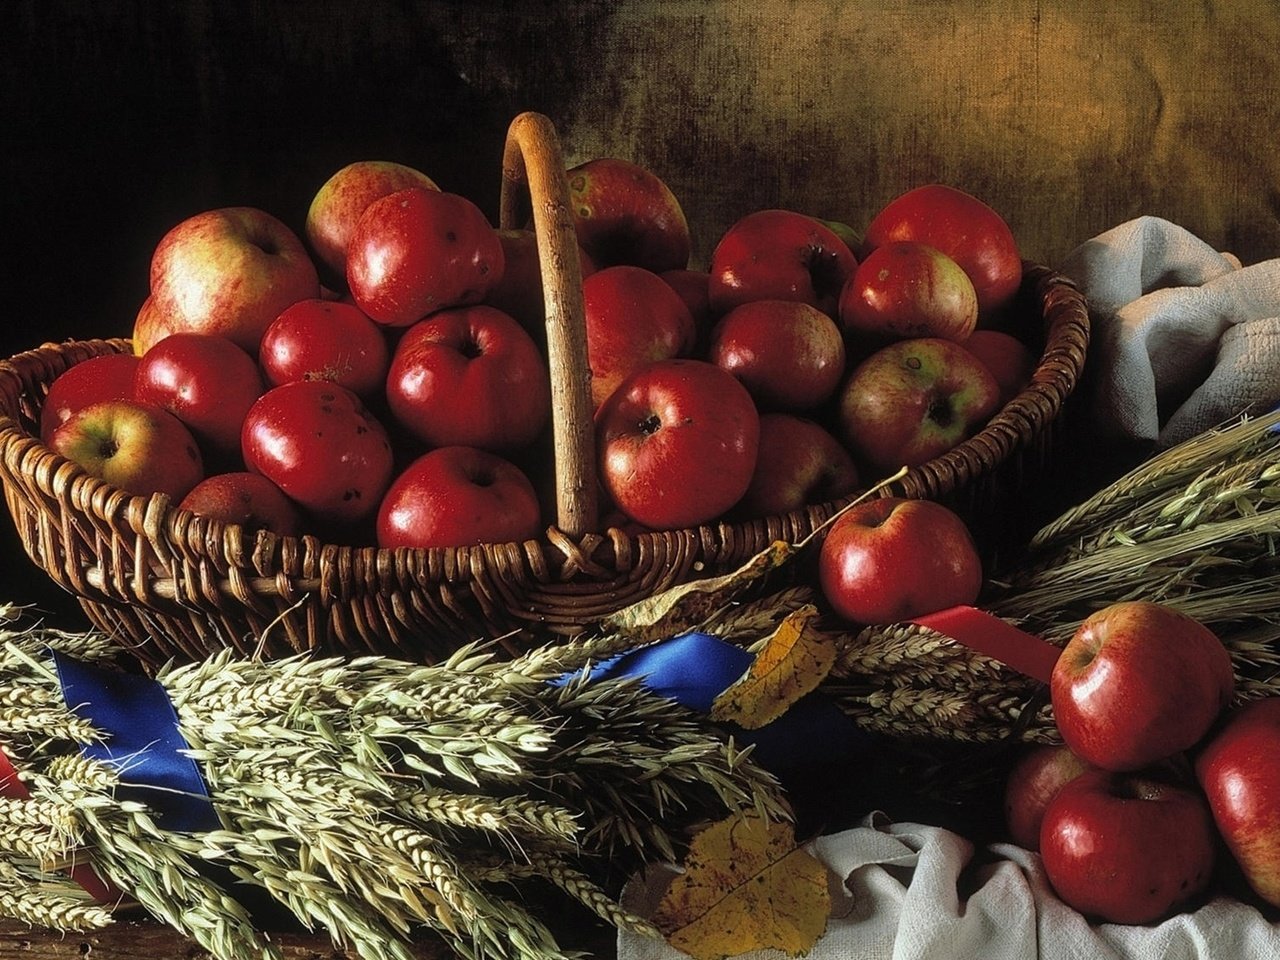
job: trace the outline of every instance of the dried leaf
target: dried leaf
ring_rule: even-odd
[[[693,838],[682,873],[673,879],[652,919],[671,945],[698,960],[719,960],[755,950],[773,948],[795,957],[807,954],[825,930],[832,906],[826,866],[797,844],[790,825],[743,814],[711,825]]]
[[[838,653],[833,638],[814,627],[819,613],[815,605],[806,604],[786,616],[756,655],[746,673],[717,696],[711,707],[711,719],[723,722],[733,722],[747,729],[758,729],[777,719],[793,704],[816,688],[830,673]]]
[[[626,635],[639,643],[653,642],[694,629],[767,574],[780,568],[797,554],[799,548],[784,541],[775,541],[735,570],[720,576],[706,578],[678,585],[653,595],[615,612],[601,623],[605,631]]]

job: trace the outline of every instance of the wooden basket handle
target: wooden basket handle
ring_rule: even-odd
[[[576,233],[571,212],[566,172],[558,139],[551,121],[541,113],[523,112],[510,123],[504,150],[499,218],[502,229],[522,227],[525,189],[531,206],[542,280],[550,374],[558,528],[576,539],[595,530],[598,512],[593,425],[581,270]]]

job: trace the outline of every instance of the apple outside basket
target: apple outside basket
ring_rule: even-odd
[[[0,362],[0,480],[21,541],[31,559],[79,602],[92,622],[131,650],[143,665],[201,659],[224,647],[269,656],[312,650],[330,654],[387,654],[423,663],[439,660],[470,639],[494,638],[513,655],[550,637],[576,633],[622,607],[684,582],[732,570],[776,540],[800,541],[849,501],[835,501],[779,516],[641,534],[599,528],[580,269],[562,156],[553,125],[541,114],[523,113],[512,121],[505,146],[500,211],[502,226],[522,224],[531,208],[543,276],[552,396],[557,519],[538,540],[442,549],[384,549],[328,544],[312,536],[284,537],[219,523],[176,508],[165,495],[133,496],[98,480],[39,442],[39,410],[49,386],[59,373],[94,355],[132,350],[128,339],[51,342]],[[1021,297],[1042,318],[1043,350],[1030,384],[972,438],[907,474],[882,493],[944,501],[978,530],[1000,521],[1010,498],[1045,476],[1064,408],[1083,370],[1090,329],[1085,301],[1069,281],[1044,267],[1027,263]]]

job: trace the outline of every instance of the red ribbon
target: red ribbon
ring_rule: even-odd
[[[102,879],[88,862],[78,862],[71,865],[68,872],[72,879],[77,883],[99,903],[104,904],[117,903],[127,899],[123,892],[109,882]],[[17,772],[8,756],[0,749],[0,796],[9,799],[30,800],[30,793],[20,779]]]
[[[1030,677],[1049,684],[1053,668],[1061,652],[1059,648],[1039,637],[1021,630],[1004,620],[968,605],[959,605],[920,617],[910,622],[945,635],[982,654],[997,660]]]

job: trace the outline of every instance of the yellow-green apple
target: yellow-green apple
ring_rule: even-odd
[[[880,344],[890,340],[920,337],[938,337],[962,342],[974,331],[978,314],[977,297],[971,280],[955,261],[934,247],[916,241],[899,241],[881,245],[860,262],[852,277],[842,290],[839,302],[839,317],[842,328],[848,336]]]
[[[1050,691],[1056,725],[1064,740],[1078,756],[1097,767],[1114,771],[1138,770],[1196,745],[1234,696],[1234,674],[1230,655],[1218,637],[1199,621],[1166,604],[1144,601],[1125,601],[1109,605],[1087,616],[1067,643],[1053,668]]]
[[[838,434],[860,464],[875,475],[885,475],[903,466],[916,467],[951,449],[978,431],[999,407],[999,386],[990,372],[959,344],[939,338],[918,338],[894,342],[872,353],[852,369],[838,396]]]
[[[846,221],[822,218],[817,218],[819,222],[837,235],[856,256],[862,246],[862,238],[854,228]]]
[[[873,217],[866,230],[862,250],[864,260],[875,248],[897,241],[917,241],[933,246],[956,261],[971,279],[977,296],[980,318],[992,318],[1009,305],[1018,291],[1022,276],[1022,261],[1017,243],[1007,222],[989,205],[969,193],[944,184],[933,183],[918,187],[894,198]]]
[[[614,505],[630,519],[652,529],[684,528],[710,522],[732,508],[746,492],[755,468],[759,439],[759,416],[748,392],[733,375],[708,362],[691,359],[660,360],[637,369],[625,379],[596,412],[595,427],[600,479]]]
[[[481,543],[522,542],[537,537],[542,527],[538,497],[531,482],[516,465],[494,453],[466,446],[442,446],[421,455],[395,477],[380,506],[376,523],[378,546],[386,548],[406,547],[419,548],[464,546]]]
[[[833,317],[837,316],[840,293],[856,269],[856,259],[843,240],[829,228],[812,217],[791,210],[767,209],[746,214],[727,229],[713,251],[710,268],[709,297],[712,310],[721,315],[739,305],[756,300],[789,300],[808,303]]]
[[[440,311],[413,325],[401,337],[392,356],[386,383],[387,404],[396,422],[428,446],[473,446],[496,452],[513,452],[531,444],[542,432],[550,416],[550,382],[545,361],[529,333],[508,315],[486,304]]]
[[[233,471],[208,476],[194,487],[179,503],[180,508],[226,524],[236,524],[248,531],[266,530],[282,536],[296,536],[301,532],[302,520],[299,509],[274,483],[262,475],[245,471]]]
[[[256,359],[230,339],[218,335],[186,332],[173,334],[159,341],[141,357],[136,373],[134,399],[161,407],[174,415],[185,424],[199,443],[210,472],[221,472],[241,463],[240,436],[245,414],[265,389]]]
[[[451,193],[412,187],[376,199],[365,208],[353,231],[347,250],[347,282],[354,303],[376,322],[394,327],[404,327],[439,309],[480,303],[502,276],[505,265],[502,243],[482,211],[470,199]]]
[[[260,345],[258,359],[267,387],[297,380],[327,380],[338,384],[367,399],[384,390],[390,358],[390,351],[384,330],[350,302],[322,299],[307,299],[291,305],[267,328]]]
[[[846,351],[840,329],[831,317],[807,303],[782,300],[759,300],[737,306],[722,317],[712,331],[706,358],[740,379],[762,411],[807,412],[820,407],[833,396],[845,373]]]
[[[242,433],[243,455],[247,468],[268,478],[309,514],[308,525],[312,520],[343,532],[373,517],[392,477],[393,455],[384,426],[367,411],[358,396],[345,388],[327,381],[294,381],[267,390],[250,409],[245,418]]]
[[[1115,773],[1092,768],[1062,786],[1043,814],[1039,846],[1047,878],[1062,900],[1091,919],[1123,924],[1147,924],[1169,916],[1205,891],[1214,873],[1217,840],[1207,803],[1195,787],[1148,775]]]
[[[105,354],[87,359],[70,367],[57,376],[51,383],[41,409],[40,420],[40,438],[47,445],[54,429],[76,411],[93,403],[105,400],[128,399],[133,397],[134,380],[139,358],[132,354]]]
[[[583,281],[583,296],[588,362],[591,372],[591,399],[597,409],[631,372],[651,362],[690,355],[696,340],[694,322],[685,303],[672,287],[650,270],[632,265],[618,265],[601,269]]]
[[[319,276],[300,238],[275,216],[257,208],[241,206],[210,210],[185,219],[167,232],[154,250],[150,267],[150,307],[157,315],[154,322],[173,332],[197,332],[228,337],[255,356],[264,330],[290,303],[319,296]]]
[[[409,187],[437,190],[437,185],[430,177],[416,168],[392,161],[378,160],[362,160],[347,164],[331,175],[312,198],[305,220],[304,234],[317,259],[333,282],[345,282],[347,248],[356,224],[367,206],[376,199]]]
[[[973,604],[983,584],[983,565],[968,527],[956,513],[934,501],[881,497],[855,504],[839,516],[825,534],[818,557],[819,586],[825,599],[836,613],[849,622],[859,624],[888,623],[910,619],[961,604]]]
[[[661,178],[643,166],[622,158],[602,157],[590,160],[568,169],[569,204],[580,244],[599,268],[622,264],[643,267],[656,273],[688,267],[691,250],[689,226],[679,200]]]
[[[757,462],[748,489],[733,511],[735,515],[748,518],[778,515],[798,510],[807,505],[831,502],[853,492],[858,487],[858,473],[850,455],[829,431],[813,420],[787,413],[765,413],[760,415],[760,426]]]
[[[204,465],[198,445],[188,429],[176,417],[156,406],[126,399],[100,401],[77,410],[53,430],[49,444],[50,448],[80,466],[89,474],[133,495],[165,494],[178,501],[204,477]]]
[[[1005,823],[1008,837],[1012,842],[1028,850],[1038,850],[1041,825],[1048,805],[1062,787],[1085,771],[1093,768],[1063,744],[1035,744],[1024,750],[1011,767],[1005,781],[1004,798]]]
[[[156,308],[154,300],[149,294],[144,300],[136,314],[131,334],[134,355],[141,356],[156,342],[178,331],[178,327],[166,316],[160,313]]]
[[[1270,696],[1248,702],[1229,711],[1195,756],[1195,775],[1205,794],[1219,832],[1254,892],[1271,906],[1280,907],[1280,698]]]
[[[486,294],[484,302],[509,314],[530,332],[539,344],[545,343],[546,312],[537,234],[530,228],[510,228],[497,230],[504,257],[504,269],[501,279]],[[585,250],[579,249],[580,275],[584,278],[594,273],[597,267]]]
[[[1000,389],[1000,405],[1002,406],[1015,397],[1029,384],[1034,374],[1037,361],[1030,348],[1021,340],[1008,332],[988,329],[977,329],[961,343],[963,347],[981,361],[993,375]]]

